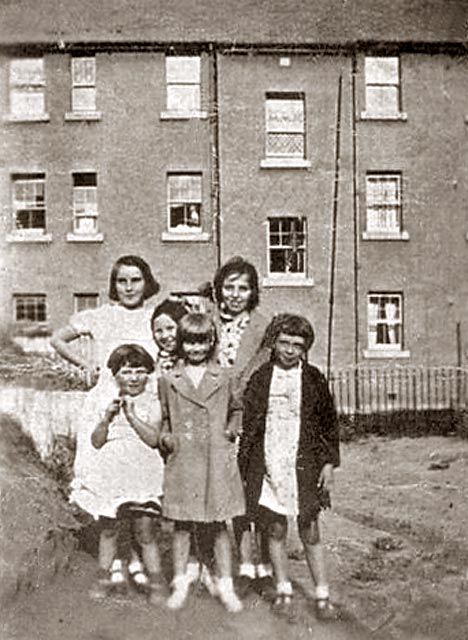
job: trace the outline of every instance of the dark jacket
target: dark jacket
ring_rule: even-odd
[[[304,363],[302,377],[301,419],[296,468],[300,517],[316,517],[322,506],[317,484],[321,470],[326,463],[331,463],[335,468],[340,463],[337,419],[333,401],[325,378],[316,367]],[[269,392],[273,369],[273,364],[269,362],[260,367],[251,377],[246,388],[244,396],[243,430],[240,442],[238,458],[240,472],[245,484],[248,515],[253,517],[260,497],[265,470],[264,447],[266,418],[268,406]]]

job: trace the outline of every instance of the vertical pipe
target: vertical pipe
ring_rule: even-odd
[[[358,246],[359,221],[358,216],[359,209],[358,196],[357,163],[357,103],[356,83],[357,67],[356,53],[354,51],[352,61],[352,80],[351,84],[352,102],[352,163],[353,185],[353,290],[354,324],[354,362],[355,370],[359,362],[359,279],[358,265],[359,261]],[[356,375],[355,382],[355,387],[356,407],[358,412],[360,407],[359,384]]]
[[[218,53],[214,45],[210,44],[209,50],[211,59],[210,88],[210,134],[211,156],[211,198],[213,221],[213,231],[215,246],[215,256],[216,268],[220,268],[222,257],[222,237],[220,203],[220,157],[219,128],[219,98],[218,75]]]
[[[342,74],[340,73],[338,84],[336,116],[335,143],[335,162],[334,185],[332,212],[332,230],[331,247],[330,270],[329,299],[328,334],[327,363],[327,378],[330,377],[332,350],[333,318],[336,258],[337,225],[340,170],[340,140],[341,118],[342,84]]]

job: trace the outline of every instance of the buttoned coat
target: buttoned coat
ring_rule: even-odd
[[[326,379],[316,367],[304,363],[302,367],[301,390],[300,429],[296,465],[291,472],[296,474],[298,491],[299,514],[303,519],[315,518],[324,505],[317,486],[320,473],[324,465],[329,463],[336,467],[340,462],[338,429],[336,413]],[[245,483],[248,516],[254,518],[261,492],[266,469],[265,464],[265,431],[270,387],[273,371],[273,363],[269,362],[263,365],[255,372],[249,381],[244,396],[243,427],[239,450],[239,465],[242,477]]]
[[[235,444],[228,438],[227,431],[238,433],[240,429],[242,404],[233,392],[233,382],[225,371],[217,364],[209,364],[199,385],[195,387],[181,363],[171,372],[163,376],[159,382],[162,422],[162,434],[170,433],[175,437],[176,447],[168,457],[166,463],[163,488],[163,514],[172,520],[207,522],[220,522],[245,513],[244,493],[237,462]]]

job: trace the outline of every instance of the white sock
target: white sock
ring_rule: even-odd
[[[259,578],[271,577],[273,574],[272,568],[270,564],[261,564],[263,563],[256,565],[256,571]]]
[[[122,560],[117,558],[115,559],[114,559],[112,564],[111,571],[122,571]]]
[[[290,581],[285,581],[281,582],[277,582],[277,593],[283,595],[292,596],[293,592],[292,587],[292,585]]]
[[[317,585],[315,591],[315,597],[317,600],[328,599],[329,597],[329,586],[327,585]]]
[[[239,576],[246,576],[252,579],[255,579],[255,566],[251,563],[241,563],[239,567]]]

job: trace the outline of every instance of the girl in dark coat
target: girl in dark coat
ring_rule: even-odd
[[[326,380],[317,368],[306,363],[306,355],[314,340],[313,328],[303,316],[284,314],[274,319],[266,333],[272,347],[272,359],[257,370],[250,379],[245,392],[243,426],[239,452],[239,466],[246,490],[247,515],[268,534],[270,555],[276,578],[276,596],[273,606],[278,612],[288,612],[291,608],[292,587],[289,579],[286,546],[287,516],[296,516],[300,535],[316,590],[316,615],[322,620],[336,618],[336,609],[330,602],[323,550],[319,537],[318,517],[322,508],[330,506],[329,494],[333,481],[333,468],[339,466],[339,449],[336,413]]]

